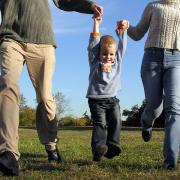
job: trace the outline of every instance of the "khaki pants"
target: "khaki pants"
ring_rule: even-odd
[[[0,153],[6,151],[11,151],[15,156],[18,160],[20,156],[18,149],[18,136],[19,114],[19,87],[18,83],[19,77],[23,67],[23,64],[26,63],[29,75],[36,92],[36,94],[39,105],[43,106],[44,110],[42,111],[44,114],[39,117],[37,112],[36,126],[37,124],[37,130],[41,143],[45,145],[55,145],[58,137],[52,137],[53,128],[53,127],[48,127],[50,121],[54,120],[56,107],[55,102],[53,98],[51,89],[52,85],[52,76],[54,72],[55,62],[55,51],[53,46],[51,45],[34,44],[17,42],[10,39],[5,39],[0,46],[0,64],[1,68],[0,85]],[[56,129],[53,131],[57,131],[57,127]]]

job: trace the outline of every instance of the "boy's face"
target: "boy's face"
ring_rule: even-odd
[[[104,63],[110,63],[114,62],[114,61],[116,54],[116,45],[114,44],[101,44],[100,53],[100,61]]]

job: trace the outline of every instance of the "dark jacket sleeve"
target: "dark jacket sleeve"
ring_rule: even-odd
[[[0,9],[1,11],[4,4],[4,0],[0,0]]]
[[[91,8],[91,6],[93,3],[92,1],[88,0],[53,0],[56,6],[60,9],[66,11],[74,11],[82,13],[93,14],[93,12]]]

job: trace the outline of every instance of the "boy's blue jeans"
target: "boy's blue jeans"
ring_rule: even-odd
[[[119,101],[116,97],[110,97],[112,98],[95,99],[91,99],[90,97],[88,101],[91,114],[91,116],[93,123],[93,128],[91,145],[92,147],[92,152],[95,153],[97,146],[106,145],[108,146],[106,147],[112,146],[120,149],[120,137],[121,123],[121,119]]]
[[[141,118],[142,130],[151,131],[154,121],[161,113],[164,108],[165,116],[165,127],[164,150],[164,163],[172,165],[176,168],[180,143],[180,51],[176,50],[165,49],[157,48],[149,48],[145,50],[145,51],[141,68],[141,76],[144,88],[146,101],[146,105],[145,109]]]

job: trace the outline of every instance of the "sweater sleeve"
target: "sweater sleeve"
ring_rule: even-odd
[[[93,3],[92,1],[88,0],[53,0],[54,4],[60,9],[66,11],[75,11],[80,13],[93,14],[93,12],[91,6]]]
[[[140,40],[145,34],[148,31],[150,23],[152,12],[152,8],[151,4],[153,3],[149,3],[146,7],[144,11],[138,24],[134,27],[130,25],[130,26],[127,31],[129,37],[136,41]]]
[[[118,36],[119,40],[117,51],[117,56],[119,63],[121,61],[125,53],[127,44],[127,30],[126,30],[122,32],[120,32]]]
[[[89,40],[89,45],[87,50],[88,50],[89,65],[90,64],[91,64],[98,58],[99,54],[100,39],[100,36],[93,36],[91,33]]]

